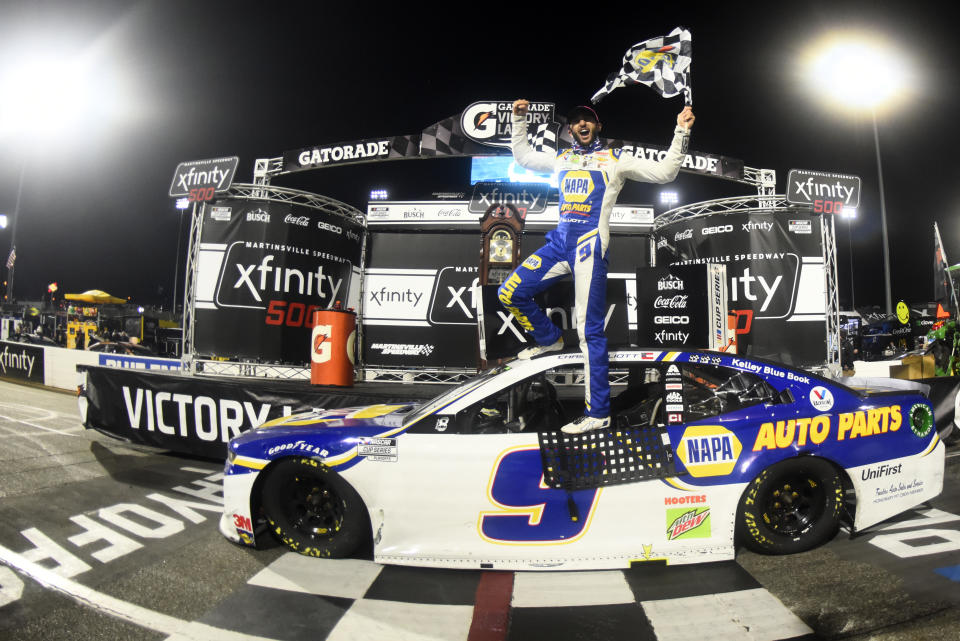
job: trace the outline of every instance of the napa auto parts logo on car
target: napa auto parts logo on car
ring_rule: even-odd
[[[461,116],[460,123],[464,135],[474,142],[495,147],[509,147],[512,133],[512,120],[513,102],[482,101],[473,103],[465,109]],[[526,116],[528,131],[534,131],[538,126],[554,121],[554,103],[531,102]]]

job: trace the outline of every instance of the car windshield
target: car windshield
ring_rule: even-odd
[[[404,424],[410,423],[439,409],[475,389],[489,380],[494,377],[505,371],[506,366],[501,366],[487,370],[457,386],[453,387],[442,394],[422,405],[413,412],[405,419]]]

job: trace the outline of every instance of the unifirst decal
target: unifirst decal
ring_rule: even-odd
[[[757,451],[788,448],[794,444],[800,447],[822,444],[830,438],[833,426],[829,416],[824,415],[819,417],[762,423],[752,450]],[[835,441],[843,441],[895,432],[900,429],[902,422],[902,414],[899,404],[894,406],[849,412],[839,414]]]
[[[721,476],[731,474],[742,451],[742,445],[735,435],[727,429],[720,426],[699,425],[686,428],[676,452],[688,472],[695,477]]]

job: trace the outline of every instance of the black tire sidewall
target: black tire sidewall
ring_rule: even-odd
[[[809,550],[827,541],[837,532],[843,505],[843,484],[837,469],[826,460],[807,456],[782,461],[762,471],[745,489],[738,506],[736,521],[737,539],[752,551],[767,554],[790,554]],[[764,503],[770,492],[787,478],[803,476],[817,482],[822,488],[824,504],[820,506],[820,513],[813,527],[796,537],[782,534],[771,528],[763,519]]]
[[[369,533],[369,518],[363,502],[352,486],[333,470],[314,459],[303,457],[285,458],[275,463],[268,472],[261,491],[261,504],[272,533],[281,543],[293,551],[308,556],[326,558],[343,558],[354,552]],[[285,500],[280,491],[294,476],[311,475],[335,493],[343,509],[343,520],[339,529],[328,536],[313,538],[298,530],[286,516],[286,512],[279,504]]]

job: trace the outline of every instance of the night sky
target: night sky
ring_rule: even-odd
[[[878,116],[892,254],[893,299],[920,303],[933,298],[933,221],[939,222],[948,258],[960,263],[960,198],[957,124],[960,41],[942,3],[828,2],[739,4],[641,3],[585,4],[570,12],[553,3],[395,4],[392,10],[366,3],[201,1],[73,2],[4,2],[0,10],[0,73],[20,65],[31,50],[92,56],[101,106],[68,132],[31,136],[5,127],[0,142],[0,214],[13,212],[21,166],[24,178],[17,242],[16,297],[37,300],[50,282],[58,281],[61,293],[97,288],[145,304],[171,305],[175,271],[181,296],[187,228],[167,194],[174,169],[180,161],[234,155],[240,158],[236,182],[251,182],[254,160],[317,144],[416,133],[480,100],[528,99],[555,102],[560,113],[588,101],[632,44],[682,25],[692,31],[695,126],[690,149],[742,159],[748,167],[776,169],[780,194],[791,167],[861,175],[864,191],[854,225],[836,221],[841,306],[850,301],[850,243],[852,239],[856,304],[884,304],[879,196],[872,124],[869,115],[841,113],[827,91],[811,89],[801,78],[799,61],[804,50],[828,30],[843,27],[881,34],[897,45],[916,70],[917,86],[894,112]],[[306,172],[276,179],[274,185],[295,187],[336,198],[364,210],[370,188],[385,187],[394,199],[428,198],[435,191],[468,191],[470,161],[449,159],[392,162]],[[607,136],[652,144],[668,145],[682,98],[664,100],[645,87],[616,90],[598,106]],[[683,173],[674,186],[683,203],[752,193],[750,186]],[[655,203],[660,187],[640,185],[623,190],[620,202]],[[10,229],[0,231],[0,254],[7,257]],[[177,267],[178,232],[183,240]]]

